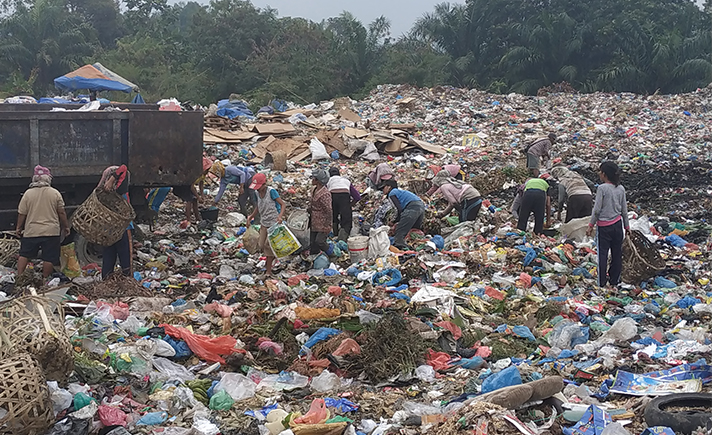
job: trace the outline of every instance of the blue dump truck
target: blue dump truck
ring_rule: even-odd
[[[17,208],[21,197],[31,180],[33,169],[37,164],[50,168],[53,175],[53,184],[63,195],[69,216],[85,200],[96,186],[104,169],[108,166],[126,164],[131,172],[130,199],[140,221],[148,217],[145,188],[187,186],[200,176],[203,144],[203,111],[159,111],[157,105],[141,104],[112,105],[113,109],[87,112],[76,111],[77,106],[34,104],[0,104],[0,231],[14,230],[17,217]],[[97,258],[91,254],[96,250],[79,236],[74,236],[80,261],[86,262]]]

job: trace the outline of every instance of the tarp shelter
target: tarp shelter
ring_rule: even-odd
[[[138,86],[132,83],[98,63],[91,65],[86,65],[76,70],[54,80],[55,87],[61,90],[68,91],[74,91],[86,89],[90,91],[119,91],[129,93],[133,91],[138,92]]]

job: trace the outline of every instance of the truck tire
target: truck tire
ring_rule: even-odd
[[[95,263],[100,266],[102,262],[102,252],[103,248],[101,246],[91,243],[81,235],[77,233],[74,238],[76,254],[81,266],[83,267],[89,264]]]
[[[690,434],[700,427],[705,428],[712,417],[712,394],[706,393],[680,393],[655,398],[649,403],[645,409],[644,415],[646,423],[650,426],[663,426],[670,427],[675,433]],[[698,408],[695,409],[676,411],[666,411],[672,407],[683,407]],[[701,410],[699,408],[705,408]]]

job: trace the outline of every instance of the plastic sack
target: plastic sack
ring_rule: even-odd
[[[233,399],[226,391],[222,390],[216,393],[210,398],[209,407],[212,410],[219,410],[223,411],[228,410],[232,407],[235,401]]]
[[[389,230],[389,226],[383,226],[374,229],[370,229],[369,234],[369,259],[378,258],[386,256],[390,254],[390,240],[388,234]]]
[[[506,387],[522,384],[522,381],[520,373],[516,366],[512,365],[497,373],[491,375],[484,380],[482,384],[481,393],[484,394]]]
[[[395,286],[399,284],[402,279],[402,275],[400,271],[396,269],[387,269],[382,271],[375,274],[372,278],[372,283],[373,285],[389,287]]]
[[[219,355],[228,355],[239,352],[244,354],[244,350],[235,348],[237,341],[234,337],[228,336],[223,336],[212,338],[207,336],[194,334],[184,328],[164,324],[158,326],[163,327],[166,333],[175,338],[183,339],[187,344],[191,351],[200,358],[209,362],[218,362],[225,365],[225,360]]]
[[[300,242],[287,226],[283,224],[278,224],[269,228],[267,232],[267,238],[271,248],[277,258],[282,258],[292,254],[301,248]]]
[[[316,138],[312,138],[309,145],[309,148],[311,152],[311,160],[314,161],[328,159],[330,158],[323,143]]]
[[[173,349],[174,353],[173,357],[178,360],[190,357],[193,353],[186,342],[182,340],[177,340],[170,337],[166,336],[163,341],[169,345]],[[158,353],[155,354],[161,356],[165,356]]]
[[[225,391],[234,401],[238,401],[254,397],[257,389],[257,384],[250,379],[243,375],[238,373],[225,373],[213,390],[216,392],[221,391]]]
[[[256,254],[259,250],[259,232],[254,225],[250,225],[247,229],[242,239],[244,247],[250,254]]]
[[[60,256],[60,262],[63,274],[69,278],[73,278],[77,277],[81,275],[81,267],[78,260],[75,249],[75,244],[73,241],[72,243],[65,245],[61,247]]]
[[[294,424],[320,424],[326,422],[329,418],[330,414],[327,408],[323,399],[314,399],[307,414],[294,420]]]
[[[121,410],[117,408],[106,405],[100,405],[98,409],[98,413],[101,423],[105,426],[111,426],[115,425],[126,426],[127,420],[127,415]]]

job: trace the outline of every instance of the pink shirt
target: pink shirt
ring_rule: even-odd
[[[465,185],[463,188],[459,189],[455,186],[448,183],[441,186],[438,190],[448,202],[450,204],[458,204],[467,199],[472,199],[476,198],[480,196],[479,192],[473,187],[470,185]]]

